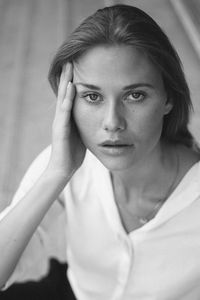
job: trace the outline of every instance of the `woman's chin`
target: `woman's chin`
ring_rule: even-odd
[[[130,168],[134,163],[134,162],[129,159],[128,159],[125,157],[117,157],[119,158],[113,157],[115,158],[109,157],[108,158],[102,157],[97,157],[104,166],[110,171],[122,171]]]

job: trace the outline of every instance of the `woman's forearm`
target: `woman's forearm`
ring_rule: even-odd
[[[71,118],[71,113],[75,96],[75,87],[72,83],[73,73],[73,67],[71,63],[67,63],[63,67],[59,83],[55,117],[53,122],[52,131],[52,143],[50,159],[46,170],[34,186],[26,196],[4,217],[0,223],[0,251],[1,255],[0,262],[0,288],[4,285],[12,273],[21,255],[34,232],[53,202],[58,196],[72,176],[81,165],[85,156],[86,148],[81,139],[76,127],[73,122],[73,118]]]
[[[2,288],[11,275],[21,255],[33,234],[39,224],[52,204],[61,192],[67,183],[66,178],[59,174],[50,173],[45,171],[33,187],[21,201],[4,217],[0,223],[0,251],[1,255],[0,264],[0,288]]]

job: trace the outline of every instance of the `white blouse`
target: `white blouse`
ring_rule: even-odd
[[[65,204],[65,231],[66,235],[65,244],[66,256],[69,267],[67,273],[69,281],[78,300],[175,300],[200,300],[200,163],[196,163],[186,174],[175,190],[167,200],[153,219],[143,226],[127,234],[122,224],[114,198],[109,171],[88,151],[84,162],[64,190],[61,196]],[[12,204],[0,216],[0,220],[19,201],[42,172],[47,164],[51,150],[47,148],[36,160],[29,169],[23,180],[19,189],[15,196]],[[49,241],[46,237],[47,233],[43,229],[43,233],[33,236],[35,252],[42,253],[42,249],[51,247]],[[22,255],[20,271],[17,267],[9,282],[24,280],[27,268],[27,259],[23,261]],[[59,238],[60,233],[55,231],[53,239]]]

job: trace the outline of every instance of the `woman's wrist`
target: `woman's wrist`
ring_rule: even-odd
[[[69,181],[71,178],[73,174],[70,174],[65,171],[61,170],[58,170],[50,166],[48,166],[42,175],[43,179],[55,182],[56,183],[60,184],[65,186]]]

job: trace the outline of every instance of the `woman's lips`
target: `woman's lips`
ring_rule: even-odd
[[[133,144],[130,144],[119,141],[105,141],[99,145],[101,149],[102,152],[106,154],[115,155],[119,155],[124,154],[128,151],[132,150],[134,146]]]

